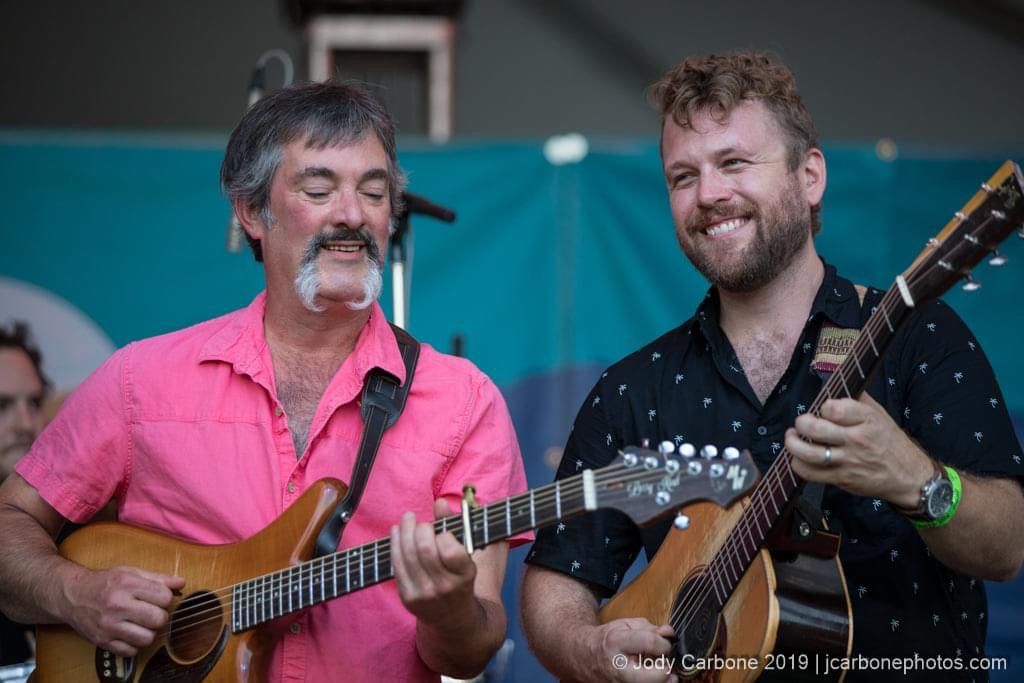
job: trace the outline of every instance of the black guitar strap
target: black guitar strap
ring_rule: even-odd
[[[419,343],[404,330],[392,324],[391,327],[395,335],[406,369],[406,382],[400,385],[394,375],[376,367],[367,375],[362,396],[361,411],[364,424],[364,429],[346,495],[337,506],[318,536],[314,556],[319,557],[330,554],[336,551],[344,525],[350,520],[358,505],[369,475],[384,432],[396,422],[402,412],[412,383],[420,349]]]

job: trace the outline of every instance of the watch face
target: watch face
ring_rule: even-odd
[[[941,479],[936,485],[929,494],[927,498],[927,515],[933,519],[939,519],[947,514],[952,504],[953,492],[952,483],[945,479]]]

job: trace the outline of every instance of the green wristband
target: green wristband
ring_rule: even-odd
[[[936,520],[928,521],[910,520],[914,527],[919,528],[939,528],[948,524],[957,512],[962,496],[962,482],[956,470],[948,465],[943,467],[952,486],[953,492],[951,505],[947,513],[942,517]]]

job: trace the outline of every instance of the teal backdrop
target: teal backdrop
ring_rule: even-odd
[[[690,316],[707,287],[676,247],[655,140],[591,139],[589,153],[581,162],[556,166],[546,161],[542,142],[464,142],[441,147],[404,145],[400,160],[410,175],[410,190],[458,211],[454,225],[413,217],[410,332],[436,347],[448,351],[456,334],[464,337],[466,354],[497,382],[511,405],[532,487],[546,483],[579,401],[603,367]],[[117,346],[188,325],[245,305],[261,289],[262,271],[246,251],[230,255],[224,245],[229,207],[217,188],[223,138],[134,137],[0,131],[0,275],[38,286],[70,302],[98,324]],[[879,160],[873,146],[827,145],[828,183],[818,250],[856,281],[886,288],[1006,157],[903,149],[894,161]],[[971,326],[997,371],[1008,406],[1018,422],[1024,413],[1024,365],[1019,360],[1024,317],[1021,295],[1024,244],[1014,237],[1004,249],[1011,262],[1004,268],[979,267],[983,289],[971,294],[956,290],[945,297]],[[1019,680],[1024,668],[1024,583],[1020,580],[991,587],[990,654],[1011,656],[1011,673],[993,675],[993,680]],[[541,674],[525,648],[510,608],[515,650],[505,669],[505,680],[534,680]],[[512,559],[506,595],[514,601],[522,551]],[[382,303],[390,311],[390,291],[386,288]]]

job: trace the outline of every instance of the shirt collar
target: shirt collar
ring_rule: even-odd
[[[824,267],[824,276],[812,304],[808,322],[819,314],[826,318],[833,324],[842,328],[859,328],[861,324],[861,303],[854,284],[849,280],[840,276],[834,266],[821,259]],[[720,324],[720,302],[716,287],[711,287],[699,305],[692,320],[691,329],[700,333],[708,343],[714,346],[722,336]]]
[[[263,368],[262,357],[267,345],[263,323],[266,307],[266,291],[257,295],[250,304],[237,315],[230,317],[230,322],[218,330],[207,340],[199,354],[199,361],[221,361],[231,364],[236,371],[257,377]],[[379,303],[373,302],[369,319],[360,333],[351,357],[342,366],[352,368],[360,385],[372,369],[379,368],[391,374],[401,383],[405,383],[406,369],[394,335]]]

